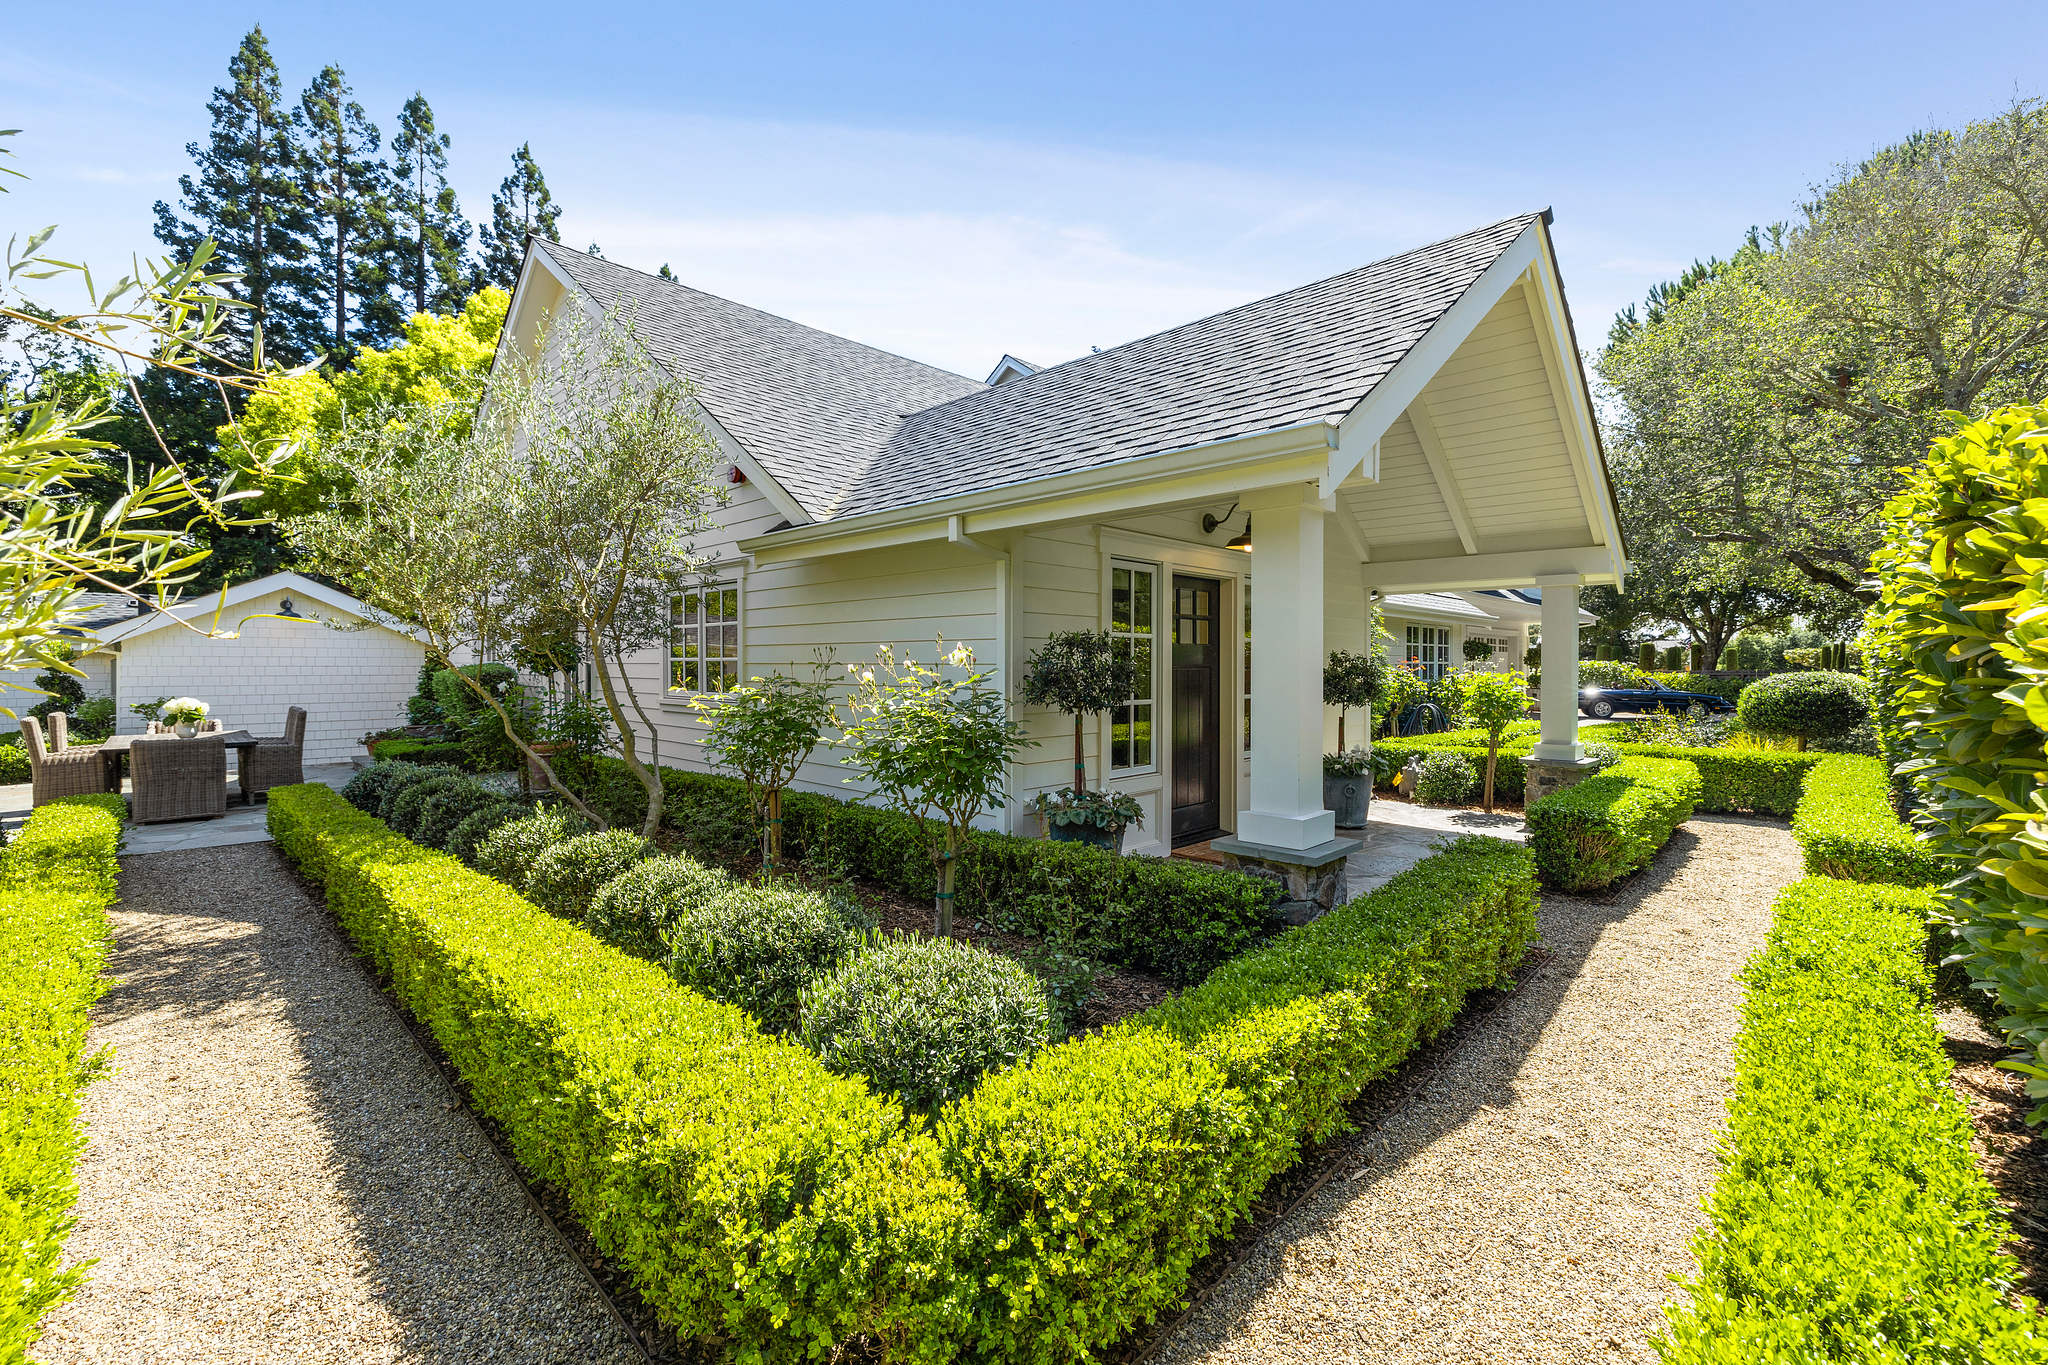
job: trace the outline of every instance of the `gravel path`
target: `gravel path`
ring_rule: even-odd
[[[47,1365],[246,1362],[479,1362],[622,1365],[639,1359],[567,1253],[537,1216],[332,928],[267,842],[126,859],[115,909],[114,987],[95,1011],[94,1042],[116,1048],[116,1070],[87,1089],[83,1115],[88,1137],[71,1255],[100,1258],[79,1298],[53,1315],[36,1357]]]
[[[1649,1361],[1673,1275],[1692,1271],[1689,1242],[1716,1174],[1712,1145],[1724,1119],[1740,991],[1732,976],[1763,939],[1776,889],[1801,875],[1796,847],[1783,824],[1703,815],[1685,826],[1648,869],[1603,900],[1546,895],[1539,918],[1549,960],[1420,1078],[1413,1096],[1356,1146],[1356,1162],[1282,1222],[1161,1347],[1160,1362],[1433,1362]]]

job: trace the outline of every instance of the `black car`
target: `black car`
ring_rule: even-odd
[[[1684,691],[1653,683],[1650,687],[1633,688],[1587,687],[1581,690],[1580,709],[1584,715],[1603,720],[1620,712],[1646,713],[1659,711],[1701,717],[1711,714],[1730,714],[1736,710],[1733,702],[1712,694]]]

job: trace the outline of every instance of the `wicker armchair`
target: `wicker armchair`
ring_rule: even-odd
[[[23,717],[20,722],[32,774],[32,806],[40,806],[63,797],[104,793],[115,789],[108,784],[106,760],[97,747],[69,748],[63,745],[66,732],[57,712],[53,717],[53,727],[58,743],[56,750],[46,746],[41,725],[34,717]]]
[[[226,815],[227,750],[222,736],[214,735],[187,739],[159,736],[138,737],[129,750],[132,786],[131,817],[137,824]]]
[[[274,787],[301,783],[305,780],[303,772],[304,738],[308,712],[294,705],[288,711],[283,735],[278,737],[260,737],[255,747],[242,750],[239,762],[240,782],[242,798],[246,803]]]

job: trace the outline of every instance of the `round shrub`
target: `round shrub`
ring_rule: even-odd
[[[446,839],[443,849],[466,864],[474,865],[479,845],[492,833],[504,825],[525,817],[531,811],[531,807],[501,794],[496,801],[472,812],[457,823]]]
[[[534,861],[525,889],[528,898],[543,909],[565,918],[582,919],[599,887],[638,863],[654,857],[657,849],[637,832],[616,829],[579,835],[548,847]]]
[[[420,770],[418,765],[394,761],[379,761],[357,771],[341,789],[342,797],[359,810],[372,815],[380,815],[387,794],[394,785],[407,785],[416,780]]]
[[[1016,962],[951,940],[899,937],[882,940],[853,955],[805,995],[801,1039],[833,1070],[865,1076],[876,1089],[896,1095],[907,1107],[926,1114],[969,1091],[984,1072],[1010,1066],[1051,1040],[1050,1014],[1044,991],[1028,970]]]
[[[1840,740],[1871,720],[1871,696],[1868,683],[1859,676],[1840,672],[1819,671],[1778,674],[1753,683],[1741,693],[1737,701],[1738,717],[1746,728],[1760,733],[1791,736],[1803,752],[1810,740]]]
[[[451,774],[433,776],[425,781],[411,784],[400,791],[389,802],[384,819],[393,831],[408,838],[416,838],[420,819],[428,801],[445,793],[451,793],[474,785],[470,778]]]
[[[783,885],[740,885],[676,916],[668,925],[666,968],[676,980],[712,998],[744,1008],[766,1028],[783,1031],[795,1025],[805,989],[838,965],[859,939],[824,896]]]
[[[378,808],[373,812],[388,823],[396,800],[417,785],[440,778],[463,775],[458,769],[447,765],[410,764],[395,761],[392,766],[402,771],[394,772],[384,783],[381,789]]]
[[[467,781],[459,786],[438,791],[425,799],[412,836],[418,843],[437,849],[445,849],[451,833],[462,820],[483,807],[505,801],[503,793],[473,781]]]
[[[666,955],[667,931],[678,919],[734,887],[729,875],[686,856],[653,857],[634,865],[600,887],[583,919],[591,932],[620,949],[655,961]]]
[[[499,826],[477,845],[473,865],[476,870],[523,892],[536,862],[550,847],[587,832],[587,824],[572,811],[562,805],[547,805],[524,817]]]
[[[1426,805],[1457,805],[1469,800],[1478,784],[1478,776],[1470,759],[1460,754],[1441,751],[1427,754],[1421,762],[1416,787],[1416,797]]]

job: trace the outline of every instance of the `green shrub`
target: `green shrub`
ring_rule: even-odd
[[[574,920],[582,920],[599,888],[637,863],[656,856],[656,847],[635,831],[617,829],[578,835],[547,846],[534,861],[523,890],[533,902],[549,912]]]
[[[686,856],[654,857],[637,863],[601,886],[584,918],[584,925],[600,938],[636,956],[659,962],[667,956],[666,936],[678,919],[734,887],[729,875]]]
[[[1814,671],[1781,674],[1762,679],[1743,691],[1737,703],[1739,719],[1745,727],[1760,734],[1793,736],[1803,752],[1812,740],[1840,740],[1871,720],[1871,692],[1866,680],[1849,673]]]
[[[111,935],[105,909],[115,894],[124,803],[118,795],[70,798],[36,808],[0,857],[0,1360],[21,1361],[40,1335],[42,1317],[70,1297],[85,1279],[85,1266],[64,1264],[64,1246],[77,1193],[74,1170],[85,1141],[76,1123],[80,1093],[105,1063],[104,1053],[88,1053],[88,1012],[107,986],[101,972]]]
[[[365,811],[387,821],[394,809],[396,802],[415,787],[444,778],[458,778],[462,776],[460,770],[443,765],[433,765],[397,763],[390,765],[388,775],[377,789],[378,806],[374,811]]]
[[[467,865],[474,865],[479,846],[492,833],[501,827],[530,814],[532,807],[502,795],[497,801],[484,805],[462,818],[449,833],[443,849]]]
[[[498,826],[476,846],[474,869],[519,890],[525,888],[537,862],[549,848],[588,832],[582,819],[563,805],[543,805],[524,817]]]
[[[442,796],[472,790],[475,785],[468,777],[452,774],[441,774],[410,784],[392,793],[384,806],[381,818],[399,834],[412,838],[418,834],[419,823],[429,801]]]
[[[1965,940],[1970,975],[1998,992],[2001,1029],[2025,1053],[2028,1095],[2048,1101],[2048,936],[2037,932],[2048,891],[2048,851],[2042,841],[2041,774],[2048,769],[2048,684],[2041,667],[2041,619],[2048,586],[2043,579],[2042,499],[2048,498],[2048,455],[2038,433],[2048,422],[2048,405],[2000,408],[1934,443],[1924,466],[1909,473],[1904,491],[1887,508],[1886,538],[1874,560],[1881,586],[1880,602],[1867,620],[1872,671],[1885,690],[1879,708],[1886,752],[1913,784],[1918,825],[1956,879],[1940,891],[1944,914]],[[2036,1124],[2048,1119],[2046,1102],[2028,1116]]]
[[[478,771],[496,771],[518,767],[522,757],[506,734],[497,712],[483,702],[459,675],[475,678],[500,701],[514,720],[515,729],[529,742],[534,736],[535,715],[517,679],[516,670],[506,664],[486,663],[436,671],[431,685],[434,701],[443,713],[451,741],[459,746],[465,766]]]
[[[1606,770],[1529,805],[1526,816],[1536,863],[1545,885],[1573,892],[1603,887],[1648,864],[1680,824],[1694,815],[1702,789],[1700,774],[1691,762],[1630,756]]]
[[[1934,885],[1948,879],[1935,857],[1892,812],[1888,779],[1880,760],[1854,755],[1830,755],[1818,760],[1806,775],[1804,793],[1792,823],[1808,873],[1847,881],[1915,886]]]
[[[856,935],[827,897],[789,885],[736,885],[677,910],[667,924],[665,939],[669,951],[664,964],[673,978],[711,998],[746,1009],[765,1028],[784,1033],[795,1026],[804,991],[838,965],[856,943]]]
[[[468,751],[460,741],[397,737],[376,741],[371,747],[372,757],[379,763],[398,762],[454,768],[462,770],[478,770]]]
[[[1017,962],[949,939],[899,936],[876,941],[853,953],[803,995],[801,1039],[835,1072],[864,1076],[876,1090],[893,1095],[914,1111],[928,1113],[972,1090],[984,1073],[1005,1069],[1048,1043],[1052,1025],[1046,995],[1032,974]]]
[[[1092,846],[977,832],[964,853],[958,880],[957,910],[1012,931],[1027,933],[1109,963],[1157,974],[1177,984],[1192,982],[1274,931],[1272,886],[1245,874],[1169,858],[1124,857]],[[936,886],[929,853],[914,823],[901,815],[815,793],[791,791],[783,796],[783,843],[791,859],[818,859],[913,899],[931,898]],[[664,822],[691,852],[708,861],[739,865],[754,854],[755,830],[743,783],[723,776],[663,768]],[[614,825],[637,827],[645,814],[645,796],[621,761],[601,758],[579,767],[570,779],[578,795]]]
[[[474,781],[465,781],[459,785],[437,792],[424,800],[413,836],[416,841],[436,849],[445,849],[454,828],[478,810],[506,803],[507,799],[502,791]]]
[[[29,758],[19,734],[0,738],[0,785],[13,785],[32,782],[33,774]]]
[[[379,761],[355,772],[341,789],[342,796],[358,809],[373,815],[381,811],[387,793],[392,786],[410,783],[419,779],[416,765]]]
[[[1180,1300],[1191,1266],[1233,1224],[1256,1194],[1236,1156],[1253,1138],[1258,1119],[1245,1097],[1228,1087],[1217,1070],[1167,1033],[1124,1026],[1044,1050],[1023,1064],[984,1078],[967,1099],[945,1111],[938,1122],[946,1169],[964,1186],[976,1214],[968,1260],[978,1271],[971,1321],[973,1340],[958,1358],[983,1362],[1060,1362],[1085,1360]]]
[[[685,1338],[714,1342],[736,1358],[774,1362],[807,1361],[858,1335],[889,1343],[896,1358],[936,1363],[956,1357],[946,1347],[958,1318],[960,1239],[973,1214],[931,1139],[908,1128],[900,1108],[831,1073],[799,1046],[764,1036],[742,1011],[707,1000],[485,877],[398,837],[321,786],[274,789],[267,814],[278,849],[324,892],[339,921],[462,1075],[476,1108],[498,1125],[524,1167],[560,1191],[605,1258],[622,1269],[658,1317]]]
[[[2041,1361],[2048,1347],[2033,1301],[2017,1298],[2018,1269],[2000,1247],[2010,1232],[1972,1153],[1970,1118],[1945,1081],[1951,1068],[1926,999],[1930,985],[1919,952],[1923,923],[1935,907],[1923,893],[1810,878],[1782,892],[1766,944],[1742,972],[1747,991],[1736,1049],[1736,1082],[1707,1226],[1694,1241],[1700,1272],[1658,1346],[1665,1361],[1694,1365],[1744,1361]]]
[[[1440,749],[1429,753],[1422,760],[1415,790],[1416,797],[1426,805],[1459,805],[1469,800],[1479,782],[1472,759],[1457,751]]]

